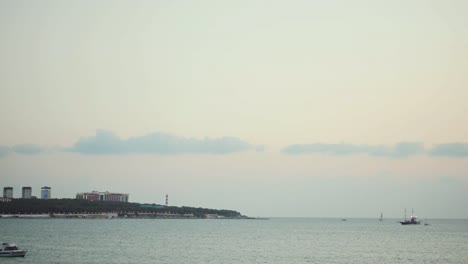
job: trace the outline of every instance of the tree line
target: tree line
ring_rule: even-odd
[[[221,209],[221,210],[205,208],[199,208],[183,206],[182,207],[170,206],[163,206],[154,204],[150,205],[146,204],[110,201],[91,201],[80,199],[51,199],[47,200],[39,199],[14,199],[10,202],[0,203],[0,214],[38,214],[49,213],[56,214],[89,213],[99,213],[108,212],[129,213],[147,212],[156,213],[187,214],[192,214],[196,217],[203,218],[207,214],[216,214],[225,217],[232,218],[243,217],[238,211]]]

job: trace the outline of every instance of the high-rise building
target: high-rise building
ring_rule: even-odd
[[[31,199],[32,189],[31,187],[23,187],[22,190],[22,198],[25,199]]]
[[[13,187],[4,187],[3,192],[3,197],[6,198],[11,198],[9,199],[13,198]]]
[[[89,192],[77,193],[76,198],[77,199],[83,199],[93,201],[111,201],[128,202],[129,196],[129,194],[121,193],[114,193],[106,191],[107,192],[91,191],[93,192]]]
[[[41,188],[41,199],[51,199],[51,188],[46,186]]]

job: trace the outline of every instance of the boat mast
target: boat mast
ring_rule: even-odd
[[[405,209],[405,216],[404,217],[406,222],[406,207]]]

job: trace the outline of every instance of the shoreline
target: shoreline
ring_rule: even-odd
[[[77,214],[0,214],[0,219],[216,219],[220,220],[224,219],[229,220],[270,220],[267,218],[257,218],[244,216],[236,217],[211,216],[199,217],[192,215],[163,214],[144,213],[142,214],[126,214],[120,215],[117,213],[99,213],[93,214],[79,213]]]

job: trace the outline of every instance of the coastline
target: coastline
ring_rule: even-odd
[[[104,218],[108,219],[117,218],[131,218],[138,219],[142,218],[181,219],[248,219],[249,217],[243,215],[239,212],[232,210],[182,206],[166,206],[155,204],[146,204],[124,202],[108,201],[91,201],[79,199],[50,199],[46,200],[38,199],[12,199],[10,202],[0,203],[0,218],[28,218],[32,219],[47,218],[82,218],[99,219]]]
[[[237,217],[225,217],[221,216],[201,217],[197,217],[193,215],[165,214],[161,214],[145,213],[134,215],[136,214],[130,214],[120,215],[117,213],[100,213],[92,214],[80,213],[75,214],[0,214],[0,219],[233,219],[256,220],[270,220],[267,218],[259,218],[243,216]]]

